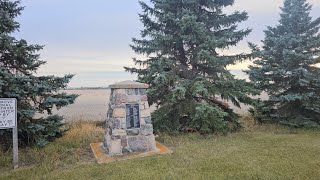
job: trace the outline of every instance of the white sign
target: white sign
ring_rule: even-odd
[[[16,118],[17,110],[16,103],[16,99],[8,98],[0,98],[0,129],[11,128],[17,127],[16,126]]]
[[[3,129],[12,128],[13,146],[13,168],[15,169],[19,167],[18,147],[18,138],[17,119],[17,100],[13,98],[0,98],[0,129]]]

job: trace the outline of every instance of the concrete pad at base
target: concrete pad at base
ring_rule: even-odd
[[[94,155],[97,160],[98,164],[109,163],[117,161],[121,161],[126,160],[138,158],[147,157],[158,155],[169,154],[173,153],[172,152],[169,148],[160,143],[156,142],[156,146],[158,150],[159,151],[155,151],[137,154],[131,154],[119,156],[115,156],[113,157],[109,156],[103,148],[103,143],[91,143],[90,145]]]

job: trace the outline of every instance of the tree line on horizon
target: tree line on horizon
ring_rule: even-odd
[[[269,122],[285,124],[295,127],[320,127],[320,68],[316,66],[320,61],[320,18],[313,19],[310,15],[312,6],[304,0],[285,0],[281,10],[279,23],[274,27],[267,26],[262,47],[249,43],[252,52],[231,55],[221,54],[219,50],[224,50],[236,45],[251,33],[251,28],[239,29],[238,24],[248,19],[247,12],[236,11],[229,14],[224,13],[224,8],[234,5],[235,0],[150,0],[151,3],[139,2],[142,8],[142,13],[138,15],[144,26],[141,32],[141,39],[133,38],[132,49],[138,54],[146,55],[146,59],[133,59],[137,67],[125,67],[126,71],[138,74],[138,81],[150,84],[148,92],[150,104],[156,104],[158,108],[152,115],[155,130],[171,132],[193,129],[202,133],[226,133],[236,131],[243,126],[239,120],[240,116],[231,109],[227,101],[240,108],[241,103],[253,106],[251,113],[258,122]],[[19,140],[21,144],[44,146],[49,142],[63,135],[63,117],[52,114],[52,108],[60,108],[73,103],[78,95],[62,93],[58,91],[66,87],[73,75],[67,75],[63,77],[47,76],[36,76],[37,69],[45,63],[37,52],[44,47],[37,45],[30,45],[24,40],[18,40],[11,35],[19,29],[19,23],[14,20],[24,8],[20,6],[20,1],[0,0],[0,98],[18,98],[18,116]],[[250,81],[237,79],[226,67],[249,59],[253,61],[253,65],[245,72],[249,75]],[[10,146],[11,130],[0,130],[1,143]],[[258,95],[264,91],[270,96],[268,100],[252,99],[251,95]],[[35,113],[46,113],[50,115],[45,118],[36,118]]]

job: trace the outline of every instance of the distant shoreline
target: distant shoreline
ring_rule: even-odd
[[[106,89],[110,89],[110,87],[69,87],[71,88],[66,88],[63,90],[93,90]]]

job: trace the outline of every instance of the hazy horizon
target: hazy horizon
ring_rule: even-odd
[[[85,85],[77,86],[71,86],[74,84],[70,83],[68,87],[69,89],[80,88],[106,88],[110,85],[119,82],[129,80],[136,80],[137,78],[133,75],[124,71],[120,71],[118,72],[101,72],[87,73],[83,73],[79,75],[75,74],[75,76],[72,81],[76,81],[81,83],[85,83]],[[235,70],[230,70],[233,75],[235,75],[236,78],[241,79],[248,79],[247,75],[240,69],[233,69]],[[105,77],[109,77],[106,80]]]

